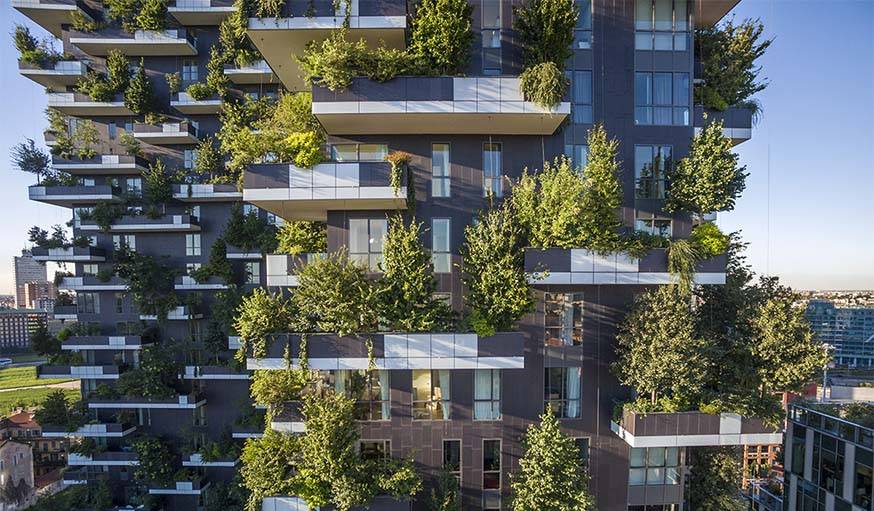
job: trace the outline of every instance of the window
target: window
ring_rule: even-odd
[[[388,230],[387,219],[349,219],[349,238],[350,255],[352,259],[360,263],[372,272],[378,272],[382,259],[382,250],[384,238]]]
[[[545,325],[545,344],[551,346],[577,346],[582,343],[583,311],[583,293],[553,293],[547,292],[544,297],[545,309],[544,321]]]
[[[574,72],[567,72],[572,82],[572,116],[574,124],[591,124],[593,121],[593,94],[592,71],[572,71]]]
[[[481,36],[482,38],[482,69],[484,75],[500,75],[502,71],[502,37],[501,33],[502,23],[501,1],[497,0],[481,0],[482,24]]]
[[[132,251],[136,251],[136,242],[135,235],[131,234],[127,234],[123,235],[113,235],[113,246],[115,250],[122,250],[124,247]]]
[[[642,232],[655,236],[659,236],[669,238],[672,236],[672,220],[668,218],[661,218],[657,217],[651,213],[640,211],[636,211],[635,215],[635,231]]]
[[[391,457],[391,440],[363,440],[359,442],[359,452],[362,459],[366,460],[377,461],[387,459]]]
[[[450,370],[412,370],[413,388],[413,418],[421,420],[449,420],[451,408],[450,393]]]
[[[482,483],[483,492],[482,497],[482,508],[484,511],[489,510],[500,510],[501,506],[501,440],[493,439],[495,440],[483,440],[483,445],[482,454],[483,458]]]
[[[632,448],[630,454],[629,484],[634,486],[645,485],[680,485],[680,477],[679,448],[673,447],[658,447],[656,448]]]
[[[450,197],[450,145],[443,143],[434,143],[432,147],[431,165],[432,175],[431,187],[432,197]]]
[[[196,81],[199,79],[198,74],[198,67],[197,60],[193,59],[184,59],[182,66],[182,80],[188,82]]]
[[[461,440],[443,440],[443,468],[447,471],[451,473],[456,477],[460,485],[461,479],[461,469],[462,465],[461,450]]]
[[[384,161],[388,153],[388,149],[386,144],[335,144],[331,146],[331,156],[333,160],[338,162],[361,161]]]
[[[198,232],[194,234],[187,234],[185,239],[186,243],[186,256],[201,256],[201,236]]]
[[[565,144],[564,154],[570,158],[578,171],[582,172],[586,167],[588,160],[588,146],[584,144]]]
[[[590,438],[586,437],[581,437],[577,438],[574,438],[575,445],[579,451],[580,463],[584,468],[588,468],[589,462]]]
[[[665,199],[665,173],[670,170],[672,163],[672,147],[660,145],[636,145],[635,150],[635,194],[637,199]]]
[[[501,420],[501,373],[499,369],[475,369],[474,415],[474,420]]]
[[[82,275],[86,275],[91,276],[97,275],[98,271],[98,264],[82,264]]]
[[[197,158],[197,149],[185,149],[183,154],[184,156],[184,163],[183,165],[185,169],[190,169],[194,168],[194,165]]]
[[[78,313],[95,314],[100,314],[99,297],[98,293],[89,292],[78,292],[77,297]]]
[[[579,7],[579,15],[574,33],[573,49],[591,49],[592,45],[592,4],[591,0],[578,0],[577,3]]]
[[[673,125],[688,126],[690,122],[690,82],[688,73],[651,72],[635,72],[635,125]]]
[[[117,314],[121,314],[125,312],[125,297],[124,293],[117,293],[119,292],[115,293],[114,292],[115,311]]]
[[[435,273],[451,273],[450,235],[450,225],[451,220],[448,218],[433,218],[431,231],[432,237],[432,262]]]
[[[142,178],[125,178],[125,191],[126,193],[137,197],[142,196]]]
[[[245,263],[246,279],[246,284],[260,284],[260,261],[249,261]]]
[[[580,393],[581,369],[577,367],[566,368],[562,367],[545,368],[545,396],[546,406],[550,406],[559,418],[580,418]]]
[[[813,442],[812,481],[818,482],[818,486],[838,496],[843,496],[843,478],[845,442],[828,435],[815,431]]]
[[[193,206],[189,206],[185,208],[185,214],[186,214],[196,219],[199,219],[200,217],[201,208],[200,205],[195,205]]]
[[[253,214],[257,215],[259,211],[258,207],[251,204],[244,204],[243,207],[242,212],[244,216],[247,215]]]
[[[355,409],[356,420],[372,421],[377,420],[386,420],[390,418],[390,396],[389,371],[369,370],[337,370],[334,376],[334,384],[336,392],[340,393],[356,400]]]
[[[502,143],[483,143],[483,196],[489,195],[490,193],[497,197],[502,197],[502,179],[503,175],[502,168]]]
[[[125,120],[124,125],[124,130],[129,133],[132,133],[133,129],[133,121],[128,119],[129,120]]]
[[[870,509],[872,498],[872,482],[874,482],[874,463],[872,463],[872,451],[856,446],[855,455],[855,465],[853,483],[854,490],[853,495],[854,503],[866,509]],[[795,453],[793,450],[793,465],[794,467]],[[794,424],[793,428],[799,427]]]
[[[108,136],[110,140],[115,140],[117,135],[117,125],[115,121],[110,121],[108,124]]]
[[[685,51],[689,46],[689,34],[690,28],[688,6],[688,0],[636,0],[635,19],[635,49],[642,50]]]

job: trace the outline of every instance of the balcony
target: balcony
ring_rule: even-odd
[[[177,291],[200,290],[223,290],[229,288],[222,278],[212,277],[203,282],[199,282],[191,276],[180,276],[176,278],[174,287]]]
[[[224,70],[224,73],[232,83],[240,85],[256,85],[274,83],[278,83],[278,79],[265,60],[261,60],[246,66],[227,65]]]
[[[387,162],[362,162],[358,163],[321,163],[310,169],[300,168],[290,164],[262,164],[249,166],[244,173],[243,199],[286,220],[326,220],[328,210],[387,210],[406,209],[406,186],[395,192],[389,184],[389,167]]]
[[[189,215],[164,215],[156,218],[152,218],[142,215],[126,215],[116,220],[110,227],[110,232],[147,232],[196,232],[200,231],[200,227],[196,218]],[[81,220],[79,229],[82,231],[99,231],[100,227],[92,220],[86,220]]]
[[[53,108],[64,114],[72,116],[94,117],[97,116],[130,116],[135,115],[124,104],[122,94],[116,94],[111,101],[104,102],[94,101],[87,95],[76,92],[50,92],[48,95],[48,107]]]
[[[56,37],[62,37],[62,25],[69,25],[72,13],[77,11],[82,13],[87,19],[92,20],[89,8],[81,0],[12,0],[11,6]]]
[[[53,311],[53,315],[54,319],[63,321],[67,320],[76,321],[78,320],[78,312],[77,305],[55,305]]]
[[[176,481],[172,487],[162,488],[149,488],[147,492],[151,495],[200,495],[209,488],[209,483],[197,480],[193,481]]]
[[[782,444],[782,431],[765,425],[759,418],[745,418],[733,413],[711,414],[696,411],[672,413],[639,413],[625,409],[619,423],[611,422],[611,430],[619,436],[631,447],[687,447]]]
[[[723,121],[723,132],[724,136],[732,140],[734,146],[750,139],[752,134],[753,117],[754,117],[752,108],[736,107],[730,107],[724,111],[708,110],[701,106],[694,107],[694,130],[697,135],[705,126],[714,121]]]
[[[755,509],[759,511],[783,511],[783,496],[778,483],[765,479],[759,480],[751,480],[748,492],[749,499],[755,504],[749,509]]]
[[[33,247],[31,250],[34,260],[42,262],[69,262],[73,263],[78,262],[89,263],[104,262],[106,259],[106,254],[104,249],[91,246],[83,247],[78,247],[74,246],[63,248],[51,248]]]
[[[136,427],[128,424],[110,423],[102,424],[86,424],[73,431],[67,431],[64,427],[49,425],[42,426],[42,436],[53,438],[68,438],[72,437],[93,438],[121,438],[131,434],[136,431]]]
[[[389,134],[496,134],[519,135],[552,135],[570,113],[570,103],[562,102],[553,111],[523,100],[520,90],[518,78],[481,77],[475,78],[431,77],[401,77],[382,83],[358,77],[346,91],[333,92],[323,87],[313,86],[313,113],[331,135]]]
[[[170,105],[178,111],[187,115],[201,115],[218,114],[221,110],[224,101],[221,96],[215,94],[206,99],[198,100],[194,99],[186,92],[178,92],[171,97]]]
[[[740,0],[707,0],[709,1],[696,3],[697,10],[695,18],[696,25],[700,27],[710,26],[715,24],[721,19],[738,4]]]
[[[190,380],[249,380],[249,373],[245,371],[241,372],[230,367],[222,366],[185,366],[182,378]]]
[[[301,410],[301,402],[296,401],[284,403],[282,410],[277,413],[271,420],[270,425],[271,429],[278,432],[293,434],[303,433],[306,431],[305,424],[305,419]]]
[[[127,282],[117,276],[112,276],[107,280],[102,280],[93,275],[85,275],[76,277],[69,276],[63,278],[58,288],[64,290],[70,290],[79,292],[96,291],[127,291]]]
[[[676,282],[676,278],[668,272],[667,253],[666,249],[657,249],[650,251],[644,258],[636,259],[624,253],[600,255],[584,249],[563,249],[553,248],[547,249],[525,248],[525,270],[529,275],[529,282],[537,286],[548,285],[639,285],[668,284]],[[698,284],[724,284],[727,257],[723,255],[699,263],[693,280]]]
[[[124,175],[139,174],[147,170],[150,162],[143,158],[134,156],[106,154],[87,159],[66,159],[56,156],[52,156],[52,167],[56,170],[75,175]]]
[[[188,458],[183,458],[182,466],[187,467],[203,467],[208,468],[212,467],[233,468],[238,464],[238,460],[232,459],[208,461],[204,461],[202,455],[197,453],[195,453],[188,456]]]
[[[243,194],[238,189],[236,184],[173,184],[173,198],[183,202],[233,202],[242,200]]]
[[[299,285],[298,278],[295,273],[299,268],[311,261],[326,257],[326,253],[307,253],[294,256],[282,254],[268,254],[266,257],[266,278],[268,287],[295,287]]]
[[[233,260],[258,260],[262,259],[263,255],[259,252],[249,252],[237,247],[230,245],[226,245],[226,258]]]
[[[202,319],[203,315],[199,312],[191,309],[187,306],[178,306],[175,308],[170,310],[167,316],[167,320],[175,320],[180,321],[198,319]],[[154,321],[158,320],[157,316],[151,315],[140,315],[139,318],[145,321],[149,320]]]
[[[168,11],[181,25],[190,26],[208,25],[217,26],[232,13],[234,12],[233,0],[176,0],[174,5],[168,6]]]
[[[142,349],[144,345],[151,343],[148,339],[145,340],[139,336],[71,336],[61,342],[61,350],[74,351],[137,351]]]
[[[75,86],[80,79],[85,77],[88,67],[86,63],[79,61],[64,60],[44,65],[36,65],[19,61],[18,65],[20,74],[49,89],[54,90],[64,90],[69,86]]]
[[[360,337],[352,336],[341,337],[333,334],[310,334],[307,341],[309,367],[316,370],[366,369],[370,366],[365,338],[372,339],[376,367],[385,370],[442,369],[515,369],[524,367],[524,358],[526,334],[519,332],[507,332],[481,338],[474,334],[461,333],[405,334],[367,334]],[[247,369],[285,369],[287,365],[284,354],[286,346],[290,347],[293,366],[297,368],[301,336],[295,334],[274,335],[274,340],[269,347],[267,357],[261,359],[247,358]]]
[[[182,120],[182,122],[166,123],[159,126],[141,123],[134,123],[134,138],[153,145],[166,145],[195,144],[199,143],[198,129],[191,123]]]
[[[196,395],[193,394],[189,395],[179,395],[173,398],[167,399],[163,399],[143,397],[125,397],[117,399],[90,399],[88,402],[89,409],[189,409],[193,410],[206,404],[206,400]]]
[[[89,474],[88,469],[68,469],[63,472],[61,479],[62,483],[67,486],[84,485],[88,484]]]
[[[328,37],[331,32],[342,27],[345,19],[345,4],[341,2],[340,11],[334,12],[333,2],[326,0],[290,0],[285,3],[280,18],[250,18],[247,33],[264,58],[287,89],[294,91],[305,90],[310,87],[301,78],[301,72],[292,55],[303,55],[306,44],[312,41],[320,42]],[[364,38],[371,47],[381,42],[389,48],[405,48],[406,2],[399,0],[351,0],[351,9],[349,20],[348,39],[355,41]]]
[[[28,187],[29,200],[65,207],[74,207],[80,205],[94,204],[101,201],[117,201],[121,200],[119,189],[108,185],[86,186],[44,186],[37,185]]]
[[[40,379],[52,379],[65,378],[82,379],[105,380],[117,380],[120,375],[119,367],[114,365],[96,365],[66,366],[57,366],[41,365],[37,367],[37,377]]]
[[[246,439],[251,438],[255,439],[263,437],[263,426],[247,426],[233,425],[231,429],[233,439]]]
[[[68,455],[68,466],[99,466],[103,467],[112,466],[134,466],[138,465],[138,458],[136,453],[131,451],[105,451],[107,452],[96,453],[90,456],[72,453]]]
[[[97,56],[106,56],[111,49],[117,49],[129,56],[190,56],[197,55],[194,38],[183,29],[173,29],[162,31],[151,31],[137,30],[132,34],[119,28],[106,28],[93,33],[89,33],[74,31],[70,32],[69,43],[77,47],[87,54]]]

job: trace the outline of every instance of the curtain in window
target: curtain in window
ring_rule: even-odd
[[[655,73],[653,82],[653,104],[658,105],[672,105],[672,73]]]
[[[450,385],[450,372],[447,370],[440,370],[439,372],[440,398],[442,401],[442,412],[444,421],[450,419],[451,402]]]
[[[381,416],[384,420],[390,417],[390,396],[389,375],[388,371],[382,370],[384,371],[377,371],[380,389],[381,411],[382,412]]]
[[[567,368],[566,378],[567,402],[567,418],[578,418],[580,415],[580,368]]]

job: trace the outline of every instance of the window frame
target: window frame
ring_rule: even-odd
[[[447,142],[432,142],[431,147],[431,198],[451,198],[451,144]],[[446,159],[444,167],[445,167],[443,175],[435,172],[434,158],[437,153],[434,146],[445,146],[445,153]],[[434,193],[439,188],[434,185],[441,182],[439,189],[440,194]]]
[[[482,191],[483,197],[488,196],[490,192],[496,197],[503,197],[503,177],[504,179],[503,165],[504,161],[503,156],[503,143],[499,142],[488,141],[482,143]],[[492,166],[493,161],[490,155],[487,160],[487,155],[498,154],[498,169],[493,169]],[[487,153],[487,146],[493,147]],[[497,152],[493,149],[497,147]]]
[[[473,421],[498,421],[502,420],[502,391],[503,379],[501,369],[474,369],[474,396]],[[489,374],[488,398],[478,398],[478,387],[477,383],[480,381],[478,375],[486,372]],[[478,416],[478,409],[477,405],[485,403],[489,405],[489,414],[484,417]],[[497,406],[497,414],[495,412]]]

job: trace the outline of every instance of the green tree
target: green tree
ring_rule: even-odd
[[[246,504],[247,511],[261,511],[261,501],[266,497],[277,495],[296,495],[299,489],[295,483],[295,465],[299,462],[300,454],[300,436],[277,432],[267,427],[262,438],[258,439],[248,439],[245,444],[240,458],[241,466],[240,472],[244,486],[249,490],[249,497]]]
[[[126,108],[139,115],[153,112],[155,108],[155,100],[151,82],[147,75],[143,60],[141,57],[139,68],[130,81],[124,95],[124,104]]]
[[[130,69],[128,57],[118,49],[113,48],[108,51],[106,59],[107,79],[107,83],[110,89],[114,92],[121,92],[128,88],[130,80]]]
[[[286,221],[280,228],[277,234],[278,245],[277,252],[290,255],[297,255],[307,253],[322,253],[327,251],[327,226],[324,222],[310,221]]]
[[[738,449],[733,447],[703,447],[691,449],[691,464],[689,490],[689,496],[690,508],[699,511],[742,511],[747,509],[747,505],[741,496],[740,489],[742,474],[740,461],[741,455]]]
[[[459,511],[461,508],[461,498],[460,494],[459,481],[455,474],[445,469],[440,472],[438,480],[437,488],[432,488],[429,503],[429,507],[430,511]]]
[[[141,0],[107,0],[105,3],[107,10],[107,16],[110,20],[120,22],[126,31],[132,32],[138,28],[136,24],[136,19],[141,7]]]
[[[292,316],[293,309],[289,300],[280,294],[272,294],[262,288],[255,288],[251,295],[244,297],[237,311],[237,316],[234,322],[234,328],[240,337],[241,348],[238,354],[238,359],[244,360],[249,350],[254,358],[264,358],[267,354],[267,346],[270,335],[288,331]]]
[[[164,31],[167,25],[167,18],[168,12],[166,0],[141,0],[139,12],[136,17],[136,22],[139,29],[153,31]]]
[[[162,159],[156,159],[154,163],[149,165],[148,170],[143,173],[143,199],[148,207],[147,213],[150,217],[155,218],[159,217],[163,212],[164,205],[172,200],[173,196],[171,181]]]
[[[432,75],[459,75],[466,71],[474,38],[471,28],[472,6],[465,0],[423,0],[418,6],[411,22],[411,30],[409,51]]]
[[[230,216],[223,235],[226,243],[248,252],[273,253],[277,246],[276,227],[270,224],[255,211],[244,214],[241,204],[237,203],[232,207]]]
[[[47,327],[43,324],[39,324],[39,325],[30,336],[30,342],[31,346],[36,353],[45,356],[53,356],[61,353],[61,341],[57,338],[49,333]]]
[[[287,402],[300,400],[301,392],[309,381],[309,375],[307,371],[293,369],[289,367],[283,370],[258,370],[253,373],[250,388],[250,395],[255,403],[268,406],[268,417],[283,406]]]
[[[175,291],[175,278],[179,273],[178,269],[152,256],[137,253],[124,248],[117,254],[116,274],[127,282],[127,289],[138,306],[140,314],[157,316],[160,322],[165,320],[169,311],[179,305],[179,301]]]
[[[175,358],[175,352],[165,346],[154,345],[143,348],[141,354],[139,367],[135,369],[124,372],[119,378],[116,388],[122,395],[163,399],[173,398],[177,393],[176,388],[179,374],[182,368]]]
[[[732,152],[732,142],[723,133],[723,122],[711,122],[693,139],[689,155],[667,170],[666,178],[670,185],[664,207],[666,211],[673,212],[682,211],[700,215],[721,211],[729,211],[734,209],[735,202],[745,188],[746,166],[738,166],[738,155]]]
[[[12,152],[12,163],[14,167],[23,172],[27,172],[36,175],[38,184],[40,179],[51,174],[51,159],[49,155],[39,148],[36,147],[34,140],[27,138],[26,142],[22,142],[13,147]]]
[[[194,164],[193,170],[202,179],[209,182],[221,181],[224,174],[223,159],[215,140],[212,136],[207,136],[198,144],[197,153]]]
[[[546,412],[540,416],[540,424],[529,426],[523,439],[524,454],[519,462],[520,468],[518,473],[511,475],[512,507],[513,511],[581,511],[594,508],[594,500],[588,490],[588,477],[581,461],[581,454],[573,439],[561,432],[560,424],[551,408],[547,407]]]
[[[212,46],[210,50],[210,58],[207,64],[206,84],[213,93],[223,97],[227,95],[228,91],[229,78],[224,74],[224,67],[228,60],[228,56],[224,54],[218,46]]]
[[[147,485],[170,486],[174,481],[175,468],[178,464],[177,458],[169,448],[169,442],[163,442],[158,437],[144,436],[133,442],[132,447],[138,458],[138,463],[133,472],[134,480],[140,484]]]
[[[583,247],[599,253],[607,253],[617,251],[621,245],[621,239],[619,233],[622,223],[617,213],[622,201],[622,188],[618,177],[620,166],[618,159],[618,140],[609,139],[603,125],[597,125],[588,132],[589,157],[584,172],[585,191],[583,195],[581,210],[584,236]]]
[[[74,430],[84,423],[85,418],[81,410],[76,403],[71,403],[63,390],[57,389],[48,394],[34,413],[34,420],[40,424],[45,425],[53,425],[66,427],[70,431]]]
[[[515,16],[514,27],[519,35],[523,52],[524,68],[520,77],[520,86],[525,98],[545,107],[552,107],[560,102],[569,85],[569,81],[564,75],[565,63],[573,54],[571,47],[575,28],[579,14],[579,8],[573,0],[529,0],[525,5],[514,9]]]
[[[77,156],[81,159],[88,159],[93,158],[97,153],[93,146],[99,142],[99,133],[93,121],[89,119],[85,119],[79,121],[76,125],[72,138],[77,148]]]

